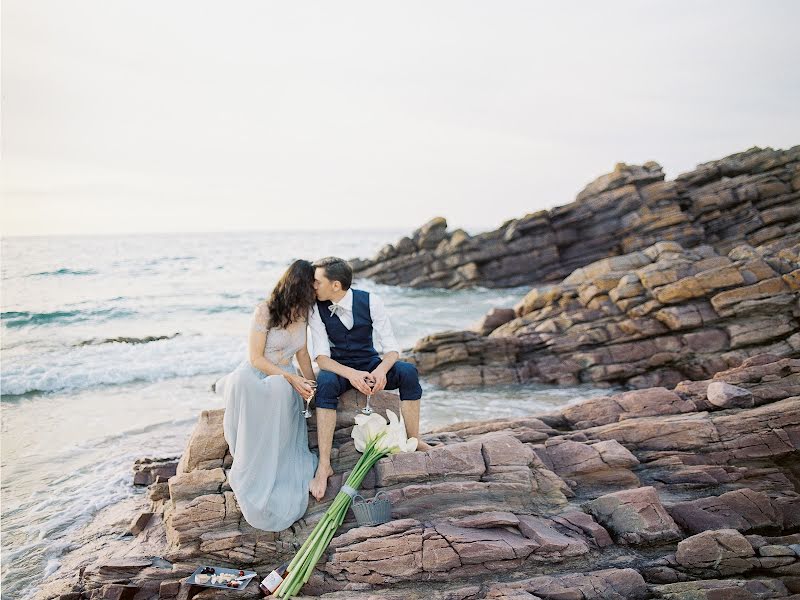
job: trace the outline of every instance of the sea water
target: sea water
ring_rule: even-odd
[[[58,568],[59,558],[73,546],[81,529],[103,508],[144,491],[132,488],[132,463],[142,456],[175,456],[181,452],[201,409],[221,408],[221,401],[208,390],[211,382],[237,365],[245,356],[248,326],[254,305],[266,296],[290,262],[297,258],[315,259],[331,255],[347,258],[372,256],[384,244],[402,237],[404,231],[342,231],[334,232],[274,232],[6,238],[2,240],[2,359],[0,370],[2,437],[2,598],[28,598],[44,577]],[[358,280],[357,287],[382,295],[400,345],[409,349],[418,338],[436,331],[467,328],[493,307],[513,307],[527,289],[446,291],[395,288]],[[454,421],[529,414],[604,392],[592,389],[521,386],[455,391],[440,390],[423,383],[422,431]]]

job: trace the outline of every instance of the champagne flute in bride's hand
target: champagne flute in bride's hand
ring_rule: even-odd
[[[305,400],[305,408],[302,412],[303,416],[308,420],[312,415],[312,414],[309,408],[310,407],[310,403],[316,392],[317,382],[310,380],[305,381],[312,389],[311,394]]]

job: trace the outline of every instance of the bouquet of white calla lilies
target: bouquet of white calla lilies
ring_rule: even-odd
[[[417,438],[407,438],[404,419],[387,409],[389,424],[378,412],[367,415],[360,414],[355,417],[355,425],[351,434],[356,448],[362,455],[354,467],[341,491],[337,495],[331,505],[293,559],[288,568],[288,574],[276,592],[279,598],[290,598],[297,594],[302,586],[307,582],[334,535],[343,522],[353,496],[362,483],[365,476],[378,460],[390,454],[415,451],[418,444]]]

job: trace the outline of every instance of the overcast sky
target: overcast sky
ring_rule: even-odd
[[[414,228],[435,215],[474,231],[492,229],[506,219],[570,202],[585,184],[620,162],[659,161],[670,179],[698,164],[758,145],[785,148],[800,143],[799,2],[759,1],[491,2],[487,1],[243,2],[75,0],[4,0],[2,7],[2,235],[260,229]]]

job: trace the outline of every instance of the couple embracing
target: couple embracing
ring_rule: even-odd
[[[419,437],[419,405],[422,392],[415,366],[398,360],[399,349],[381,299],[374,294],[352,288],[352,267],[342,259],[331,257],[313,263],[303,260],[295,260],[278,282],[268,299],[258,304],[252,317],[247,358],[235,370],[215,383],[214,390],[225,398],[224,434],[234,460],[228,478],[246,521],[258,529],[281,532],[306,512],[309,491],[318,501],[325,495],[328,479],[333,473],[330,457],[339,396],[352,388],[369,395],[384,389],[398,389],[408,437]],[[306,423],[302,413],[303,400],[312,397],[316,385],[315,395],[319,457],[309,450]],[[321,371],[315,377],[306,340],[310,329],[313,355]],[[373,344],[373,332],[384,353],[379,355]],[[430,449],[421,440],[417,450]],[[299,369],[292,364],[292,358],[296,358]]]

